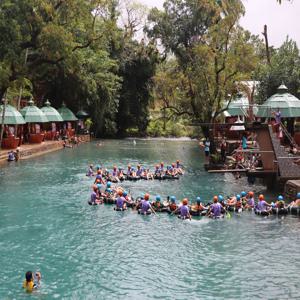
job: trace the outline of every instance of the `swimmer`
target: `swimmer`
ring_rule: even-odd
[[[92,163],[89,167],[88,171],[86,175],[87,176],[89,177],[94,176],[93,164],[92,166]]]
[[[192,210],[196,212],[203,212],[201,211],[205,210],[205,208],[202,204],[201,199],[202,198],[198,197],[196,199],[196,204],[191,207]]]
[[[176,203],[176,198],[175,196],[171,196],[170,201],[171,199],[171,203],[169,203],[169,210],[170,212],[174,212],[177,208],[178,207]]]
[[[279,195],[276,202],[276,208],[280,209],[285,208],[285,203],[284,199],[282,195]]]
[[[100,182],[101,184],[105,184],[105,182],[102,175],[102,171],[100,170],[98,170],[97,173],[95,180],[94,184],[95,183]]]
[[[296,198],[295,200],[290,203],[289,207],[300,207],[300,193],[297,193]]]
[[[245,209],[253,209],[255,206],[254,193],[251,191],[248,192],[247,202],[245,206]]]
[[[191,216],[189,210],[188,203],[188,199],[186,198],[185,197],[182,201],[182,205],[176,209],[176,210],[171,213],[174,214],[179,210],[180,213],[179,218],[184,219],[182,220],[189,219],[191,220]]]
[[[247,202],[247,193],[244,191],[242,191],[240,195],[241,195],[241,200],[243,208],[246,204]]]
[[[35,275],[35,279],[32,272],[31,271],[27,271],[25,275],[25,280],[23,282],[23,288],[26,289],[27,292],[31,292],[35,289],[37,289],[40,285],[41,274],[40,272],[36,272]],[[36,283],[35,281],[36,279]]]
[[[141,202],[141,208],[139,209],[139,213],[142,214],[146,215],[147,214],[151,214],[151,212],[152,212],[156,213],[155,212],[152,207],[149,201],[150,197],[150,196],[147,192],[144,196],[144,198]]]
[[[212,218],[221,218],[222,216],[222,205],[218,202],[218,198],[219,197],[215,196],[213,198],[213,203],[210,207],[207,215]]]
[[[157,195],[155,200],[156,201],[152,203],[152,206],[155,211],[161,211],[162,207],[161,200],[161,196],[159,195]]]
[[[257,205],[257,211],[260,212],[268,212],[266,213],[270,212],[271,208],[271,204],[267,203],[265,200],[264,195],[260,194],[262,195],[259,195],[259,201]]]
[[[136,177],[137,175],[138,177],[142,176],[143,170],[141,167],[141,165],[137,165]]]
[[[241,195],[238,194],[236,197],[236,199],[235,208],[237,212],[241,212],[242,210],[242,200]]]
[[[121,190],[119,190],[118,193],[118,197],[116,201],[116,205],[115,210],[119,211],[123,211],[127,209],[126,202],[127,202],[123,195],[123,191]]]
[[[91,205],[95,205],[97,204],[97,200],[99,200],[98,188],[97,185],[93,185],[92,189],[93,188],[90,198],[89,203]]]

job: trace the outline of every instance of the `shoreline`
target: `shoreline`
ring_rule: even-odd
[[[58,140],[60,141],[44,141],[40,144],[24,144],[20,146],[20,154],[19,161],[21,160],[25,160],[36,157],[56,151],[63,149],[64,149],[63,145],[64,141],[62,140]],[[9,149],[0,149],[0,165],[2,165],[6,163],[10,163],[7,161],[8,155]],[[81,143],[85,143],[91,141],[90,135],[79,135],[77,136],[81,139]]]
[[[34,144],[22,145],[20,148],[20,156],[19,161],[24,160],[25,160],[39,156],[56,151],[63,149],[63,141],[45,141],[40,144]],[[4,165],[6,163],[11,163],[7,161],[8,153],[8,152],[12,150],[8,150],[4,149],[6,150],[0,150],[0,165]]]

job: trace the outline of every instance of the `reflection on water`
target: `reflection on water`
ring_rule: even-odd
[[[26,298],[41,299],[242,299],[299,299],[299,281],[298,272],[300,265],[298,257],[300,235],[299,218],[261,218],[249,213],[244,213],[229,220],[210,220],[205,218],[191,221],[182,221],[169,215],[141,216],[132,211],[117,213],[109,206],[89,207],[87,201],[92,181],[84,176],[88,163],[103,164],[108,167],[141,163],[152,168],[158,162],[170,163],[180,158],[188,173],[178,181],[125,182],[124,186],[136,196],[145,191],[165,197],[173,194],[180,198],[187,195],[192,200],[198,195],[207,201],[215,194],[231,194],[251,189],[257,192],[265,189],[260,185],[249,187],[244,179],[236,182],[231,175],[212,175],[203,171],[203,154],[197,147],[197,143],[184,141],[176,142],[158,140],[154,141],[136,140],[136,145],[128,141],[104,141],[102,148],[92,144],[81,145],[78,149],[69,149],[38,158],[13,164],[1,170],[0,185],[0,249],[2,273],[0,280],[0,299],[22,299]],[[27,297],[20,287],[25,271],[40,269],[43,275],[43,288],[34,295]]]

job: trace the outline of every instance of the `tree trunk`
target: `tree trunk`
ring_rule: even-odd
[[[262,34],[264,35],[266,48],[266,53],[267,61],[270,66],[271,63],[270,58],[270,54],[268,40],[267,29],[267,25],[264,25],[264,32]]]

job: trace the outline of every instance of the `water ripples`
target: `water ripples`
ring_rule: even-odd
[[[177,182],[124,182],[123,187],[131,190],[135,197],[146,191],[164,196],[174,194],[179,198],[187,195],[192,199],[199,194],[207,201],[215,193],[231,194],[239,192],[242,185],[246,190],[250,188],[244,180],[235,182],[230,175],[209,175],[203,171],[199,151],[192,142],[173,143],[161,141],[138,141],[133,151],[129,141],[107,141],[97,152],[93,144],[52,154],[46,157],[23,162],[20,168],[12,166],[4,170],[0,188],[0,250],[3,275],[0,280],[0,299],[216,299],[299,299],[297,274],[300,266],[298,257],[300,237],[299,219],[290,217],[282,219],[274,218],[261,218],[249,213],[222,220],[210,220],[206,218],[184,222],[175,217],[162,214],[158,216],[140,216],[135,211],[115,212],[110,205],[91,207],[86,204],[93,179],[86,178],[84,171],[89,163],[105,162],[111,167],[120,160],[123,166],[130,162],[151,166],[163,159],[166,163],[180,158],[188,169],[186,175]],[[42,289],[33,295],[25,295],[20,286],[27,269],[43,271]],[[252,187],[255,191],[263,189],[259,184]],[[16,173],[22,180],[16,182]],[[160,152],[161,147],[168,149]]]

